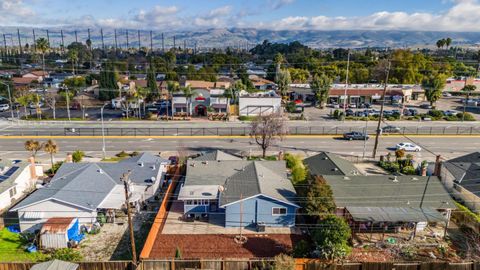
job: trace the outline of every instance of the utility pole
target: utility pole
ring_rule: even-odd
[[[35,31],[36,30],[32,29],[33,37],[33,41],[34,49],[35,53],[37,51],[36,44],[36,38]]]
[[[47,41],[50,45],[50,43],[49,31],[47,28],[46,33],[47,37]]]
[[[348,86],[349,72],[350,54],[350,50],[348,50],[347,61],[346,75],[345,88],[344,94],[343,111],[344,117],[346,117],[347,97],[348,98],[347,94]]]
[[[21,55],[23,51],[21,41],[19,29],[17,27],[18,46],[19,44],[19,54]]]
[[[140,30],[137,30],[138,42],[138,48],[139,52],[141,48],[141,41],[140,34]]]
[[[116,53],[118,49],[117,38],[117,32],[115,28],[114,31],[114,39],[115,47],[115,51]]]
[[[164,39],[164,33],[161,34],[162,44],[162,52],[165,52]]]
[[[63,30],[61,30],[61,45],[62,49],[61,47],[62,55],[64,52],[64,46],[65,48],[64,43],[64,39]]]
[[[102,44],[102,49],[104,52],[105,54],[105,47],[104,40],[103,29],[102,28],[100,29]]]
[[[129,46],[129,42],[128,29],[126,31],[126,48],[128,52]]]
[[[129,228],[130,238],[132,253],[132,261],[135,268],[137,266],[137,262],[136,249],[134,235],[132,220],[130,207],[129,196],[129,186],[128,188],[130,173],[131,175],[131,171],[129,170],[128,172],[123,174],[121,178],[124,184],[125,194],[125,200],[127,211],[128,222]]]
[[[91,44],[92,42],[90,32],[90,31],[89,27],[87,30],[88,34],[88,41],[89,39]],[[91,46],[90,47],[91,49]]]
[[[75,35],[75,42],[78,43],[78,37],[77,30],[74,31]]]
[[[6,36],[7,35],[3,34],[3,38],[4,44],[5,55],[8,56],[8,53],[6,40]]]
[[[364,136],[363,154],[363,158],[365,158],[366,148],[367,143],[368,129],[368,116],[366,122],[365,120]]]
[[[174,34],[173,39],[173,47],[175,51],[176,49],[176,38]]]
[[[197,51],[197,41],[195,41],[194,46],[194,55],[196,55]]]
[[[390,60],[388,60],[388,63],[385,72],[385,76],[384,89],[382,93],[382,100],[378,122],[376,131],[375,142],[372,157],[375,159],[377,151],[379,140],[381,123],[383,119],[383,114],[385,102],[386,91],[387,91],[389,75],[391,64]]]
[[[153,34],[151,30],[150,33],[150,49],[153,54],[153,37],[152,39]]]

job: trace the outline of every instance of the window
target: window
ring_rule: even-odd
[[[277,216],[286,215],[287,213],[287,209],[283,207],[273,207],[272,210],[272,215]]]
[[[16,187],[14,187],[9,190],[10,196],[11,198],[15,196],[17,194]]]

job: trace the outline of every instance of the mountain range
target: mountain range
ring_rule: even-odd
[[[211,29],[188,31],[152,31],[152,45],[156,48],[162,48],[162,32],[164,36],[164,45],[167,49],[173,46],[173,39],[175,35],[175,46],[180,47],[186,46],[192,48],[197,44],[198,48],[224,48],[228,46],[246,48],[267,40],[271,42],[286,43],[297,41],[314,48],[336,48],[340,47],[347,48],[384,47],[397,48],[404,47],[415,48],[434,47],[437,40],[449,37],[453,39],[452,46],[475,47],[480,47],[480,32],[444,32],[422,31],[407,31],[387,30],[381,31],[365,30],[321,31],[289,30],[279,31],[249,28],[221,28],[219,29]],[[138,47],[139,41],[141,46],[150,47],[150,31],[128,29],[128,41],[129,47]],[[33,29],[37,38],[46,36],[46,29],[19,27],[22,46],[33,43]],[[18,46],[17,27],[0,27],[0,34],[5,34],[5,40],[0,36],[0,44],[10,46]],[[61,42],[60,28],[50,28],[49,33],[50,42],[52,46],[59,46]],[[103,29],[105,46],[114,46],[115,42],[114,29]],[[91,29],[90,35],[94,47],[102,47],[100,29]],[[117,29],[117,46],[125,48],[127,41],[127,31],[123,29]],[[65,46],[75,41],[75,29],[63,29]],[[88,29],[77,29],[77,40],[84,43],[88,38]],[[137,34],[140,33],[140,40]]]

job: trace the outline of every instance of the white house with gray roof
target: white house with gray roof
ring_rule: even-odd
[[[207,217],[211,215],[224,216],[224,226],[231,227],[263,225],[274,227],[290,227],[295,225],[295,214],[299,207],[296,201],[296,191],[287,176],[287,170],[285,161],[260,161],[238,160],[188,160],[185,181],[181,187],[178,197],[184,204],[184,215],[188,218]]]
[[[43,175],[43,168],[40,164],[35,164],[32,159],[31,162],[19,161],[0,161],[0,213],[6,211],[10,206],[33,190],[37,181],[38,177]]]
[[[122,209],[124,205],[124,185],[121,179],[122,175],[130,171],[129,181],[130,201],[138,206],[153,198],[163,182],[168,161],[144,152],[138,156],[127,159],[117,163],[64,163],[59,169],[49,184],[39,189],[13,207],[10,211],[18,211],[19,223],[21,231],[38,229],[47,219],[55,217],[74,217],[79,219],[80,224],[90,224],[96,221],[97,213],[102,212],[107,212]]]

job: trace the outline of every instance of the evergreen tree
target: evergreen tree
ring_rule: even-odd
[[[116,97],[118,88],[117,82],[118,78],[114,65],[110,62],[106,62],[104,69],[102,70],[100,74],[99,91],[99,99],[102,100],[110,100]]]

